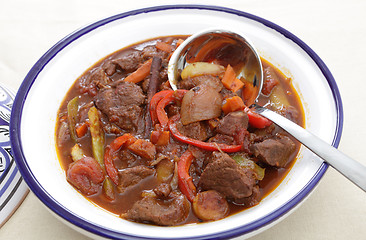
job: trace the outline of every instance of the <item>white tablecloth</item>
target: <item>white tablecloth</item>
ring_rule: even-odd
[[[14,0],[10,1],[0,0],[0,82],[15,90],[18,88],[28,71],[41,55],[67,34],[96,20],[125,11],[154,5],[186,3],[214,5],[219,5],[245,11],[269,20],[287,29],[305,42],[318,54],[327,65],[335,78],[341,93],[344,110],[344,122],[342,138],[339,149],[366,165],[366,158],[364,154],[366,129],[362,124],[366,121],[365,93],[366,89],[366,0],[309,0],[305,1],[279,0],[275,1],[261,0],[218,1],[214,0],[176,1],[171,0],[149,1],[136,0],[128,1],[65,0],[61,1],[37,0]],[[287,240],[294,239],[333,239],[366,239],[366,194],[348,181],[333,169],[329,169],[311,196],[295,212],[278,224],[266,231],[252,238],[264,240],[275,239]],[[0,239],[14,240],[23,239],[69,239],[88,239],[65,225],[53,216],[31,192],[16,212],[0,229]]]

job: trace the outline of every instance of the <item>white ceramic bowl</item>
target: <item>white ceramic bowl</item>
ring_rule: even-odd
[[[256,206],[244,211],[215,222],[171,227],[162,227],[129,222],[96,206],[82,196],[66,181],[65,174],[58,161],[55,144],[55,127],[57,111],[67,91],[78,77],[93,64],[110,53],[136,42],[155,37],[167,35],[188,34],[210,27],[235,28],[242,32],[252,41],[263,57],[273,63],[292,79],[295,87],[300,94],[304,106],[306,118],[306,128],[333,146],[337,146],[340,139],[343,120],[342,104],[336,83],[328,69],[319,57],[302,41],[286,30],[264,19],[242,12],[230,9],[208,6],[177,5],[173,6],[161,6],[133,11],[116,15],[92,24],[64,38],[43,55],[30,71],[21,86],[15,100],[11,118],[11,135],[12,147],[19,169],[30,188],[45,205],[56,215],[75,228],[93,237],[103,237],[119,239],[131,238],[136,239],[223,239],[241,235],[247,237],[251,236],[271,226],[286,216],[307,197],[322,177],[328,166],[303,146],[300,151],[298,158],[291,171],[279,186]]]

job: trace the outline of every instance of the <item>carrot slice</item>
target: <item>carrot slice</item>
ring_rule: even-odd
[[[244,83],[242,81],[237,78],[235,78],[231,86],[230,90],[235,93],[236,92],[244,86]]]
[[[244,83],[240,80],[236,78],[236,74],[233,68],[229,65],[228,65],[226,69],[225,73],[221,81],[226,88],[234,92],[238,91],[240,89],[244,86]]]
[[[236,77],[236,74],[234,70],[231,66],[232,65],[228,65],[225,72],[223,77],[221,81],[222,81],[223,85],[228,89],[230,89],[231,85]]]
[[[253,86],[253,84],[249,82],[245,81],[244,86],[242,93],[242,96],[246,105],[249,106],[253,104],[257,95],[258,91],[258,87],[257,86]]]
[[[158,146],[168,145],[170,141],[170,131],[162,131],[156,130],[158,131],[153,131],[151,132],[150,141],[154,144]]]
[[[157,42],[156,45],[155,45],[157,49],[164,51],[169,53],[172,52],[172,48],[173,49],[171,45],[164,42]]]
[[[236,78],[236,74],[233,68],[229,65],[227,65],[224,76],[221,80],[222,83],[225,87],[233,92],[235,92],[242,88],[244,85],[244,83],[240,80]]]
[[[238,111],[239,110],[243,110],[245,107],[243,100],[238,96],[236,96],[229,98],[225,99],[225,101],[222,107],[223,112],[226,114],[230,112]]]
[[[77,126],[75,130],[76,132],[77,137],[80,138],[84,136],[87,132],[88,128],[88,126],[87,122],[85,122]]]
[[[133,72],[124,79],[124,81],[129,82],[137,83],[141,81],[150,74],[150,70],[152,61],[152,58],[143,63],[137,70]]]

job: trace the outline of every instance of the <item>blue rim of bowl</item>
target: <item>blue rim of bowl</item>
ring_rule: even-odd
[[[164,5],[139,9],[115,15],[93,23],[67,36],[58,42],[39,59],[26,76],[18,91],[11,114],[10,131],[12,149],[19,169],[24,179],[33,192],[45,205],[62,218],[78,227],[96,235],[116,239],[155,239],[157,238],[143,237],[119,232],[91,223],[67,209],[50,196],[41,186],[33,174],[26,161],[22,148],[20,126],[23,107],[25,101],[28,93],[38,75],[48,63],[56,55],[65,47],[80,37],[108,23],[124,18],[145,13],[172,10],[201,10],[221,12],[232,14],[258,22],[278,32],[295,43],[307,53],[317,65],[328,82],[334,98],[337,114],[336,129],[332,144],[334,147],[338,147],[341,136],[343,125],[343,108],[340,94],[336,83],[330,71],[325,64],[320,58],[310,47],[297,37],[285,29],[269,21],[251,14],[237,10],[219,6],[199,5]],[[304,188],[299,191],[295,196],[281,207],[270,213],[263,218],[246,225],[218,233],[186,238],[175,238],[178,239],[224,239],[250,233],[268,225],[286,215],[292,209],[300,203],[316,186],[328,168],[328,164],[323,163],[313,177]]]

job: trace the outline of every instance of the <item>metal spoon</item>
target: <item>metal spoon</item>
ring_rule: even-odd
[[[257,100],[260,94],[263,83],[263,70],[259,55],[249,40],[242,35],[231,31],[220,29],[208,29],[193,35],[188,38],[175,50],[169,62],[168,69],[168,76],[171,87],[175,90],[177,89],[177,77],[181,70],[186,66],[190,59],[195,56],[202,47],[207,46],[212,46],[219,49],[213,49],[210,53],[206,54],[207,58],[212,57],[223,58],[219,61],[229,61],[225,56],[230,53],[233,49],[244,54],[239,54],[239,59],[243,60],[245,66],[239,75],[243,74],[247,80],[251,80],[253,85],[257,87],[256,95],[253,99]],[[358,162],[349,157],[303,128],[284,117],[266,108],[260,106],[254,103],[251,106],[251,110],[269,119],[290,134],[310,150],[317,155],[359,187],[366,192],[366,167]],[[234,65],[239,63],[235,62]]]

